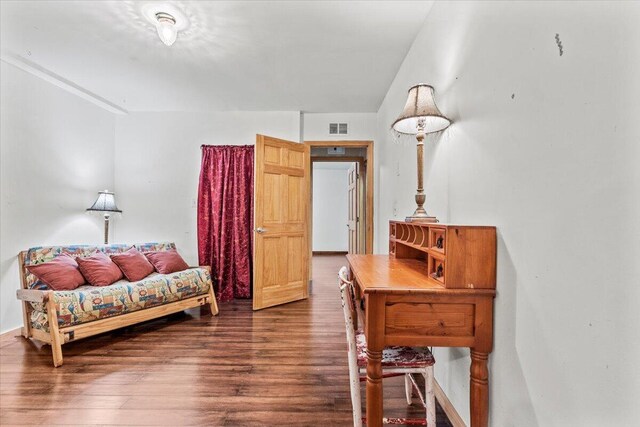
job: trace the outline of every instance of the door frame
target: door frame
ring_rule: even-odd
[[[365,254],[373,254],[374,225],[374,186],[373,141],[369,140],[333,140],[325,141],[304,141],[304,144],[309,145],[310,154],[312,148],[317,147],[334,147],[357,148],[366,148],[365,168],[366,178],[365,211]],[[360,157],[338,156],[324,156],[319,158],[313,159],[311,153],[309,157],[309,169],[313,174],[313,161],[350,162],[360,162]],[[312,252],[313,242],[312,243],[313,219],[312,210],[310,207],[309,212],[309,234],[310,256]],[[312,179],[310,179],[310,186],[309,190],[310,198],[310,202],[309,206],[312,207],[313,197]]]

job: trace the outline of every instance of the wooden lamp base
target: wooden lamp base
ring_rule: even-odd
[[[439,221],[435,218],[437,217],[429,216],[424,208],[424,204],[426,201],[426,196],[424,192],[423,179],[423,170],[424,164],[423,160],[424,156],[424,136],[425,138],[424,129],[425,123],[424,119],[418,120],[418,132],[416,136],[417,141],[417,191],[415,195],[415,200],[417,207],[413,214],[405,218],[405,222],[428,223],[435,223]]]
[[[411,215],[413,216],[408,216],[405,218],[405,222],[426,223],[437,223],[439,222],[437,218],[432,216],[415,216]]]
[[[417,194],[415,196],[415,200],[417,205],[416,209],[412,215],[405,218],[405,222],[428,223],[436,223],[438,222],[437,218],[433,216],[429,216],[424,208],[424,204],[426,200],[426,196],[422,187],[422,180],[419,175]],[[421,173],[422,165],[419,160],[418,165],[419,173]],[[421,153],[419,149],[420,156],[423,153]]]

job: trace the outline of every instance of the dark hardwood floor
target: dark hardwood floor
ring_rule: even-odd
[[[111,425],[306,426],[351,426],[351,410],[344,325],[336,279],[337,269],[346,262],[343,256],[317,256],[313,266],[314,283],[310,299],[256,312],[252,312],[250,300],[220,304],[220,316],[214,317],[197,309],[62,346],[65,364],[59,368],[52,367],[50,348],[22,338],[4,335],[0,341],[0,425]],[[415,401],[409,408],[404,402],[403,378],[385,379],[385,415],[390,416],[420,416],[423,412]],[[442,411],[438,409],[438,426],[450,426]]]

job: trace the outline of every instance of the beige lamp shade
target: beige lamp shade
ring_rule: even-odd
[[[437,132],[446,129],[452,122],[440,112],[435,103],[433,86],[423,84],[418,84],[409,89],[407,102],[401,114],[392,126],[394,130],[400,133],[414,135],[419,133],[419,121],[423,121],[425,134]]]

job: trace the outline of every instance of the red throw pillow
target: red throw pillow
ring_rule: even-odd
[[[63,254],[48,262],[40,264],[29,265],[26,267],[30,273],[34,274],[37,278],[54,290],[73,290],[85,283],[85,279],[79,270],[77,262],[71,257],[66,254]]]
[[[133,282],[141,280],[154,272],[154,266],[149,262],[145,256],[134,247],[133,247],[125,252],[111,255],[111,259],[120,269],[128,280]]]
[[[145,255],[153,265],[158,272],[162,274],[168,274],[188,269],[189,267],[175,249],[164,251],[145,252]]]
[[[84,258],[80,257],[76,258],[80,271],[87,281],[94,286],[107,286],[123,278],[123,273],[113,261],[105,253],[98,251],[88,257]]]

